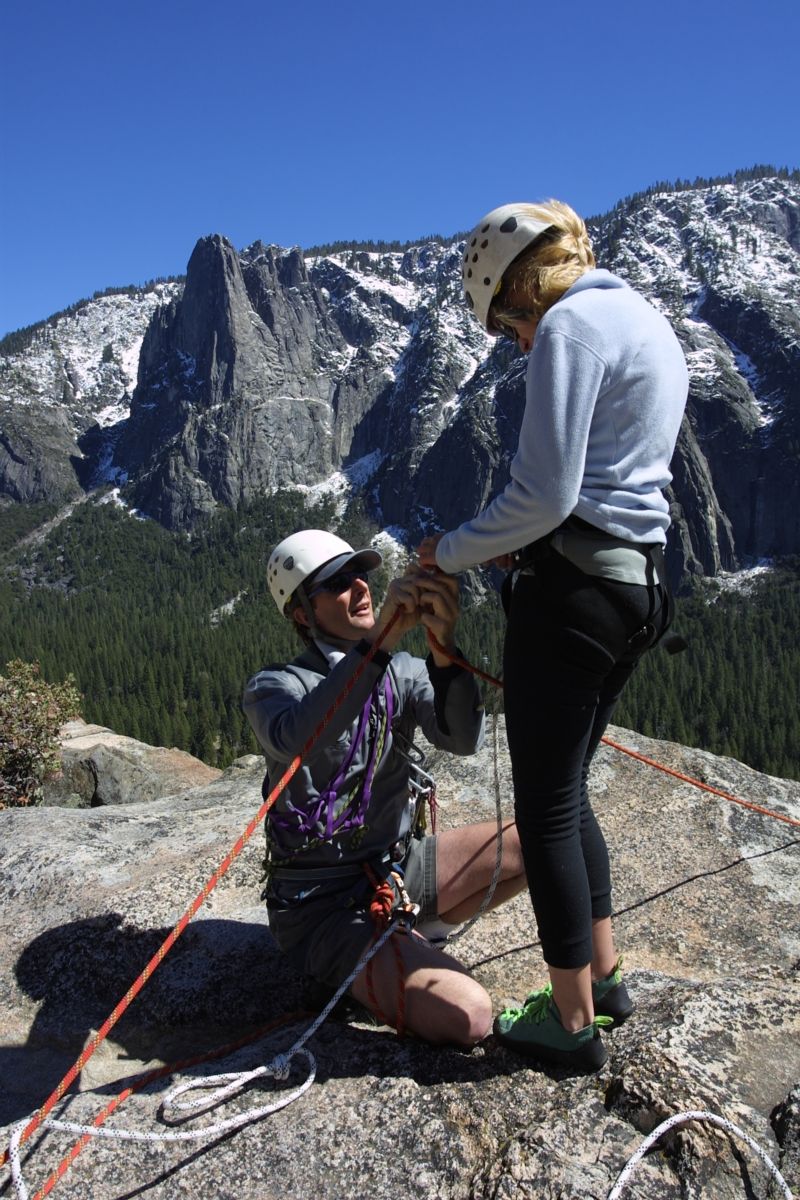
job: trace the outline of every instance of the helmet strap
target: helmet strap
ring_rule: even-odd
[[[313,638],[318,638],[325,635],[317,623],[313,607],[306,593],[305,587],[302,583],[296,590],[297,597],[308,621],[308,628],[309,632]]]

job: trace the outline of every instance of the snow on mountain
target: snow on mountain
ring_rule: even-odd
[[[105,428],[127,417],[131,396],[136,384],[139,356],[145,332],[156,309],[181,293],[182,284],[171,282],[157,285],[152,289],[101,296],[60,317],[35,332],[28,348],[18,354],[0,357],[0,411],[6,406],[37,406],[62,409],[77,438],[93,422]]]
[[[698,386],[713,386],[724,373],[738,377],[760,426],[772,424],[780,400],[771,381],[761,371],[751,355],[720,327],[719,308],[744,303],[761,310],[787,346],[800,347],[800,224],[798,216],[800,189],[794,180],[770,177],[742,183],[722,183],[699,189],[657,192],[633,203],[625,214],[625,238],[617,244],[613,237],[613,220],[607,223],[598,240],[602,258],[605,250],[608,264],[642,292],[671,319],[685,344],[692,378]]]
[[[129,501],[171,528],[187,528],[218,504],[237,504],[279,487],[304,487],[312,495],[334,495],[339,509],[357,492],[378,522],[402,542],[435,525],[447,527],[473,514],[506,483],[524,399],[525,361],[509,343],[489,338],[462,303],[461,243],[432,242],[396,251],[345,250],[321,255],[257,243],[239,252],[216,234],[197,243],[183,284],[96,299],[38,331],[27,350],[0,358],[0,493],[22,501],[127,478]],[[736,569],[745,558],[798,552],[800,497],[790,463],[800,424],[800,185],[796,177],[754,175],[727,182],[659,189],[624,201],[590,228],[599,265],[620,274],[670,318],[684,347],[692,381],[688,414],[675,462],[676,570],[707,574]]]

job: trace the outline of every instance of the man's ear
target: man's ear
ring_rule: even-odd
[[[306,628],[310,628],[308,617],[302,605],[298,605],[292,612],[292,619],[294,623]]]

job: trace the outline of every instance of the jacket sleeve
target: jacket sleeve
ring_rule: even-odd
[[[404,654],[408,661],[410,694],[408,700],[412,705],[416,722],[431,745],[465,757],[482,747],[484,736],[484,707],[479,685],[474,675],[455,665],[437,667],[430,655],[426,661]]]
[[[316,684],[308,693],[297,675],[285,669],[264,669],[250,679],[243,694],[243,709],[259,743],[270,758],[278,762],[290,762],[301,752],[315,733],[320,734],[306,756],[311,761],[322,751],[337,741],[359,715],[373,687],[386,670],[391,656],[379,649],[353,684],[353,678],[370,647],[368,642],[358,642],[324,677],[321,673]]]
[[[529,357],[526,387],[526,402],[516,454],[511,463],[509,484],[484,511],[443,537],[437,549],[437,565],[451,574],[520,548],[550,533],[572,512],[577,504],[584,474],[590,426],[608,365],[595,351],[576,338],[541,327]]]

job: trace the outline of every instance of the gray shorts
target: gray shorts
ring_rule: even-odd
[[[284,871],[279,878],[272,877],[268,894],[268,912],[270,929],[278,944],[297,971],[334,988],[339,987],[373,939],[375,928],[368,911],[373,890],[365,874],[320,880],[308,875],[287,879]],[[412,902],[420,905],[419,921],[430,920],[438,916],[436,880],[436,835],[413,839],[403,864],[405,888]]]

